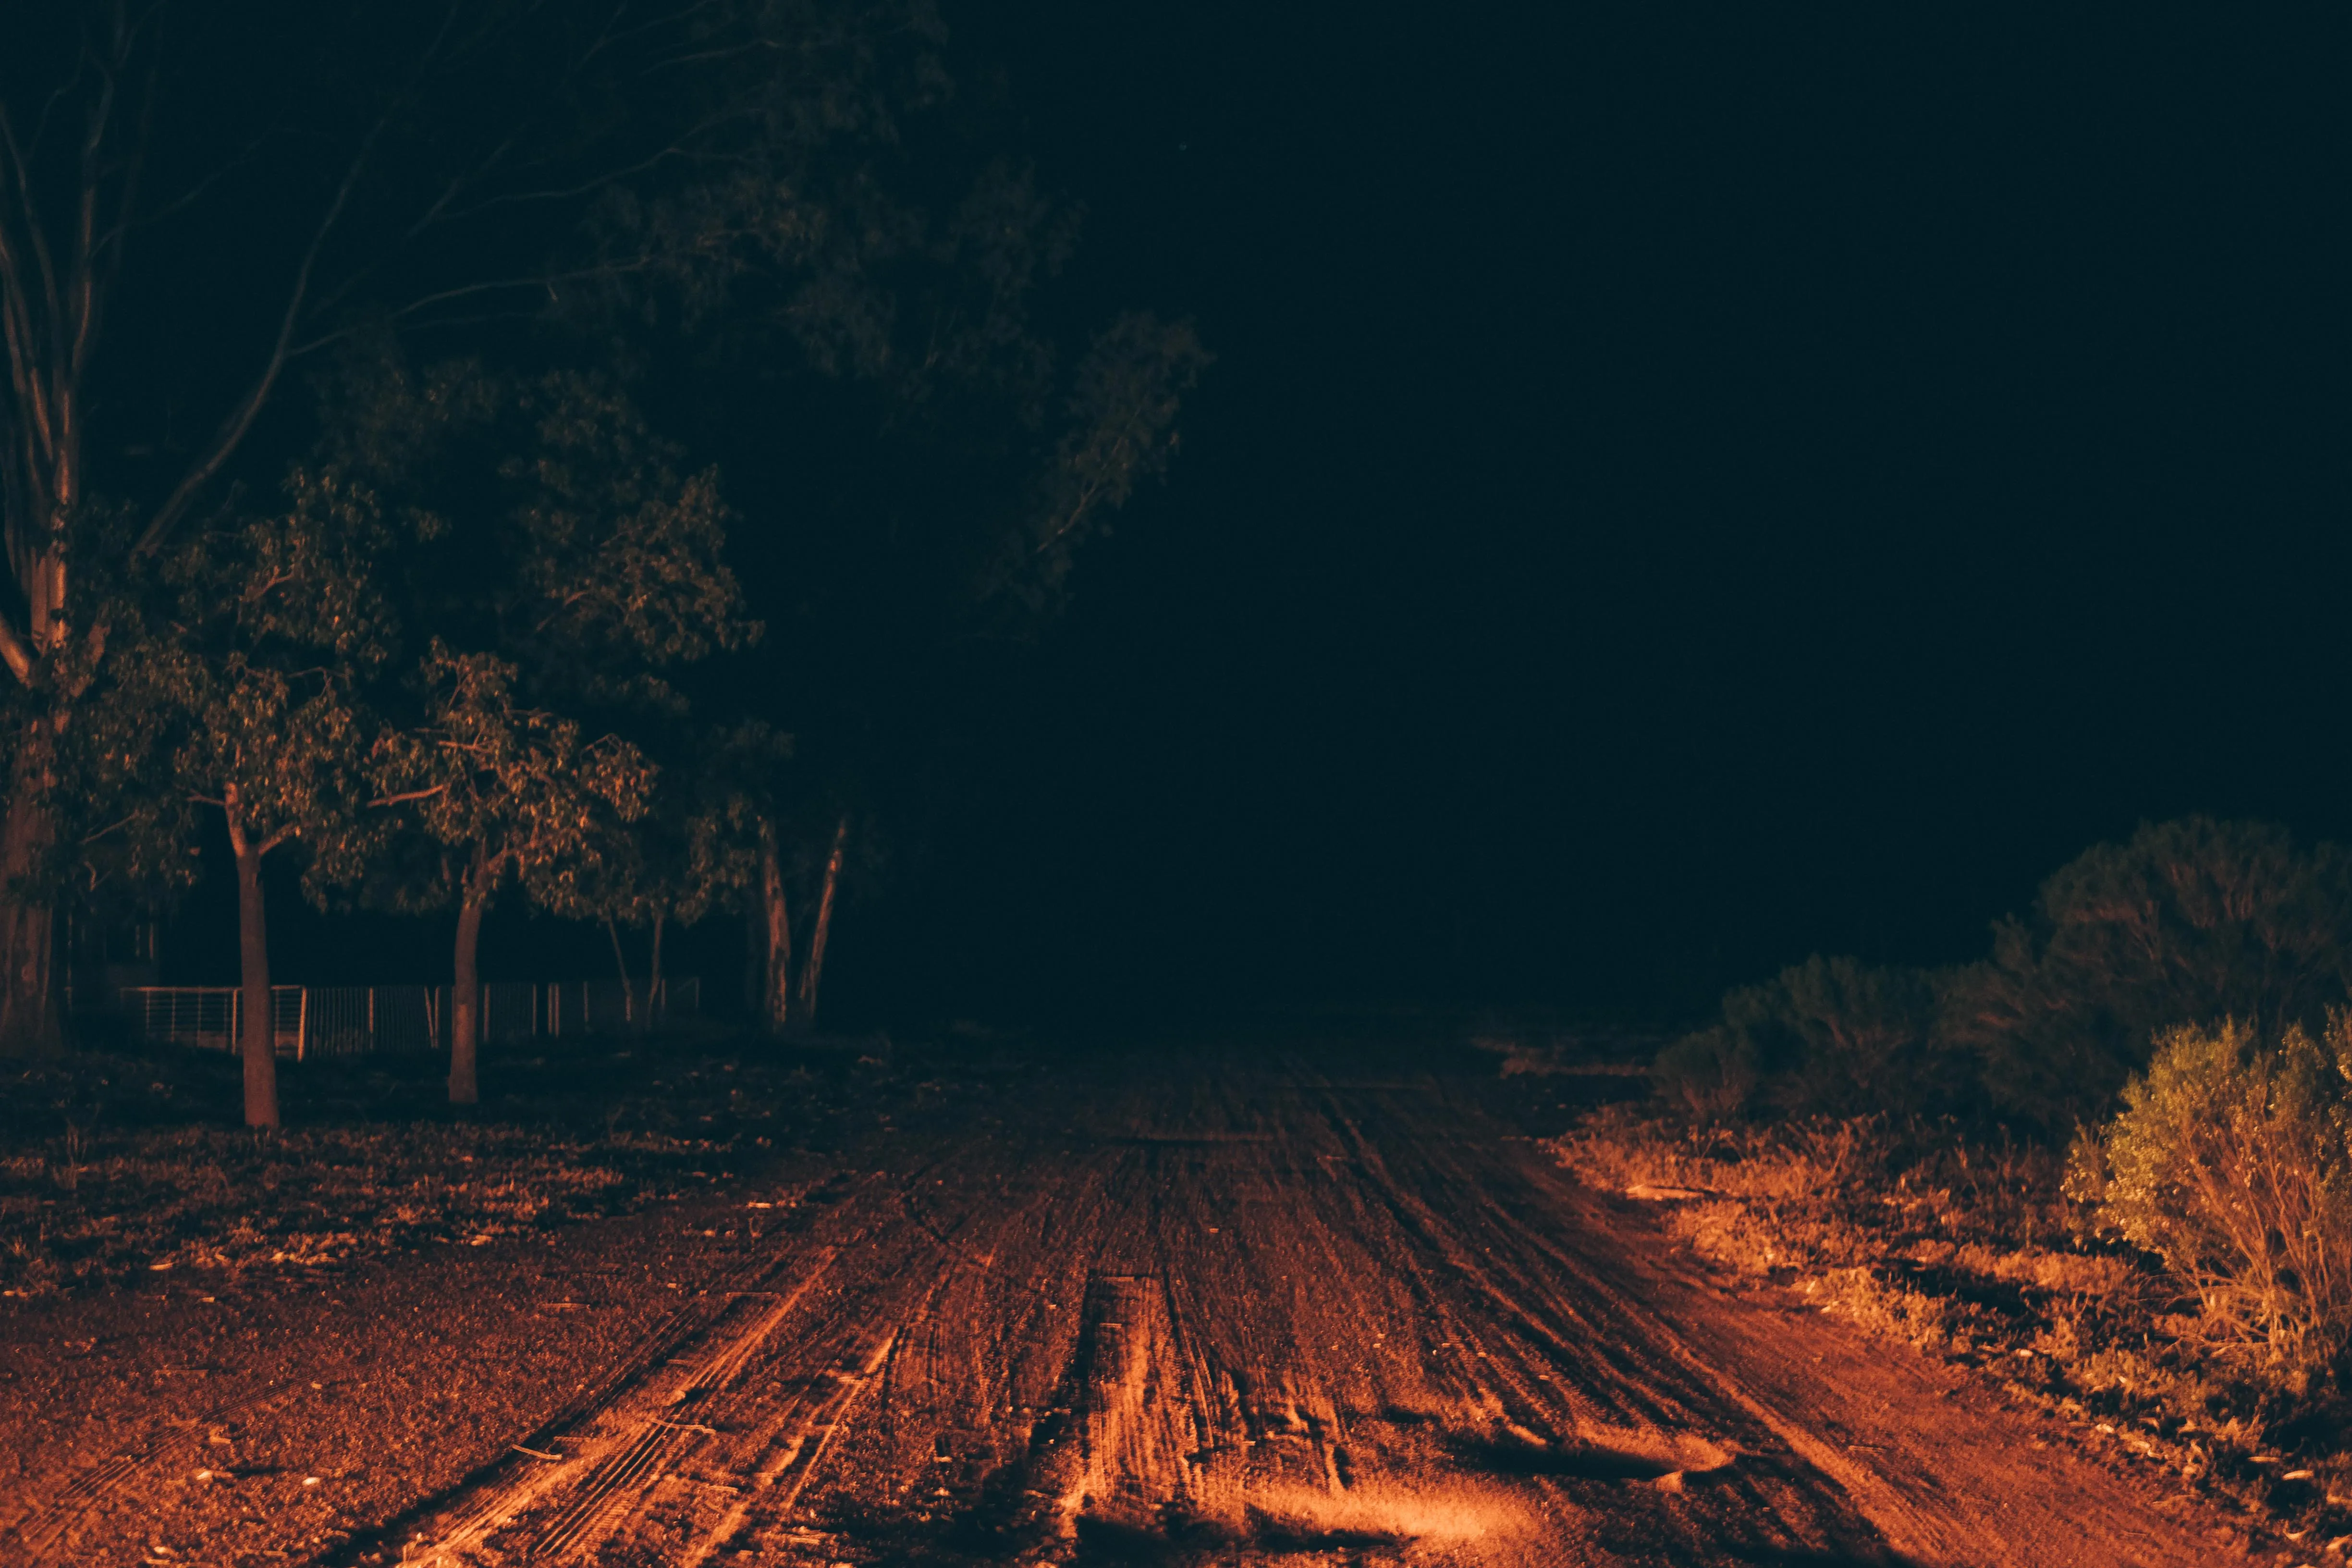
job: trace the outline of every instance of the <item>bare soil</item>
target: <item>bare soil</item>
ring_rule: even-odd
[[[1190,1049],[949,1060],[895,1075],[887,1106],[841,1117],[833,1153],[740,1171],[736,1185],[619,1218],[311,1269],[156,1276],[121,1290],[0,1302],[0,1556],[46,1563],[781,1564],[1131,1563],[2198,1564],[2255,1546],[2153,1480],[2089,1461],[1969,1374],[1857,1334],[1778,1290],[1723,1282],[1678,1259],[1637,1206],[1579,1187],[1531,1137],[1559,1089],[1497,1077],[1490,1057],[1256,1039]]]

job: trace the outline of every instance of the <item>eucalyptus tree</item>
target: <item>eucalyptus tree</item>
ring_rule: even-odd
[[[746,993],[747,1011],[772,1033],[782,1033],[793,1024],[793,934],[786,862],[778,824],[793,792],[793,738],[757,717],[739,717],[730,721],[700,721],[673,736],[673,754],[680,759],[662,796],[664,807],[657,853],[631,864],[631,876],[614,879],[605,908],[650,922],[655,915],[688,924],[718,910],[733,910],[747,917],[751,944]]]
[[[610,219],[621,243],[640,246],[648,264],[578,296],[566,319],[616,336],[648,372],[647,401],[727,465],[739,488],[788,526],[759,541],[776,680],[760,711],[794,735],[801,763],[764,819],[774,872],[762,900],[761,1016],[780,1030],[811,1016],[842,889],[864,859],[860,823],[922,817],[937,806],[963,737],[986,728],[1003,683],[1069,595],[1083,547],[1175,458],[1182,404],[1211,358],[1192,324],[1143,310],[1120,311],[1087,333],[1051,287],[1076,241],[1076,205],[1049,196],[983,132],[910,120],[904,157],[859,185],[852,225],[805,222],[806,185],[750,181],[715,191],[679,170],[676,187]]]
[[[362,899],[399,910],[455,911],[452,1099],[475,1097],[480,921],[503,888],[562,915],[625,915],[621,893],[645,898],[644,911],[699,913],[690,885],[654,893],[646,868],[667,849],[652,812],[657,740],[683,724],[688,708],[675,672],[758,636],[725,557],[728,511],[715,470],[686,468],[680,450],[653,433],[610,379],[566,370],[500,374],[467,360],[414,368],[383,346],[352,357],[328,390],[330,447],[338,464],[378,487],[416,540],[403,552],[397,603],[427,649],[406,682],[407,721],[383,752],[375,787],[387,799],[403,799],[381,864],[359,880]]]
[[[611,734],[584,739],[578,721],[522,703],[516,692],[517,667],[492,655],[458,653],[436,640],[420,665],[422,723],[391,733],[374,752],[373,779],[384,799],[400,801],[415,838],[373,868],[384,903],[414,912],[456,910],[448,1091],[453,1104],[478,1101],[478,944],[482,919],[503,885],[518,884],[534,898],[558,908],[572,899],[571,886],[593,869],[604,817],[631,820],[643,813],[655,772],[635,746]]]
[[[420,6],[331,0],[289,8],[218,0],[61,0],[10,13],[0,63],[0,655],[10,679],[7,808],[0,831],[0,1050],[40,1047],[59,1037],[52,927],[61,877],[86,831],[59,748],[89,715],[124,639],[86,567],[110,531],[128,554],[153,559],[238,476],[272,475],[303,442],[273,416],[290,374],[363,329],[445,333],[537,316],[650,267],[665,237],[611,219],[646,207],[638,189],[685,167],[713,190],[821,163],[835,146],[887,141],[891,104],[927,94],[939,29],[925,0],[715,0],[649,10],[625,1],[451,0]],[[796,221],[822,228],[824,215],[803,203]]]
[[[716,866],[700,854],[710,839],[698,832],[696,783],[690,774],[679,780],[663,772],[647,810],[635,820],[608,820],[592,849],[560,887],[550,886],[548,907],[557,915],[601,922],[609,939],[629,1016],[641,1025],[657,1021],[664,1008],[664,941],[669,931],[698,922],[724,893]],[[625,928],[647,931],[647,959],[643,1000],[620,932]]]
[[[193,800],[220,812],[233,859],[237,894],[245,1116],[249,1126],[278,1125],[274,1026],[262,870],[264,860],[285,847],[307,851],[311,889],[351,877],[368,851],[368,809],[383,805],[370,786],[371,763],[383,738],[362,690],[394,654],[396,626],[379,586],[391,537],[369,492],[331,471],[297,469],[287,481],[283,508],[209,531],[176,552],[164,575],[178,601],[143,649],[132,687],[144,686],[176,733],[169,776]]]

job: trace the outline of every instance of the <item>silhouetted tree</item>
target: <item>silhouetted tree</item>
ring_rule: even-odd
[[[908,132],[916,148],[896,162],[823,168],[716,191],[691,184],[626,216],[621,235],[656,256],[650,267],[613,279],[609,296],[581,295],[572,320],[621,340],[663,403],[736,473],[769,471],[788,531],[764,542],[783,602],[769,618],[778,666],[790,673],[772,710],[796,739],[796,789],[772,817],[777,896],[765,903],[770,1026],[814,1006],[843,881],[860,863],[860,824],[923,815],[965,739],[986,729],[1003,680],[1066,597],[1078,552],[1174,456],[1181,400],[1209,360],[1192,327],[1137,310],[1118,315],[1088,339],[1055,321],[1047,289],[1076,239],[1075,210],[1039,193],[1025,170],[921,123]],[[787,918],[783,889],[794,867],[809,868],[806,905]],[[801,963],[790,984],[772,978],[788,952]],[[857,223],[813,223],[816,211],[856,213]]]
[[[479,922],[502,887],[512,885],[554,913],[617,921],[700,914],[680,809],[658,808],[654,784],[662,742],[688,726],[689,709],[674,671],[758,636],[724,557],[728,513],[713,470],[687,471],[607,379],[570,372],[501,376],[467,361],[412,370],[395,352],[355,355],[328,387],[327,452],[339,466],[377,486],[416,540],[403,552],[399,601],[404,619],[433,641],[410,694],[414,733],[389,751],[379,787],[386,796],[420,795],[400,818],[418,843],[390,842],[384,866],[361,879],[362,898],[402,910],[454,910],[457,918],[452,1016],[454,1099],[475,1095]],[[680,790],[690,790],[694,769],[682,755]]]
[[[291,368],[362,330],[417,331],[537,314],[659,263],[665,232],[625,221],[684,168],[705,194],[775,179],[840,141],[887,139],[890,104],[924,94],[937,25],[920,1],[723,0],[647,11],[623,1],[452,0],[451,5],[256,7],[215,0],[68,0],[11,14],[0,66],[0,521],[9,603],[0,606],[0,660],[15,681],[6,819],[0,826],[0,1050],[43,1047],[59,1038],[51,927],[80,803],[61,784],[59,748],[104,675],[117,623],[83,577],[98,534],[112,528],[127,553],[156,555],[241,459]],[[793,221],[822,229],[824,215],[804,203]]]
[[[1951,976],[1944,1006],[1946,1036],[1981,1058],[1987,1086],[2000,1103],[2020,1113],[2061,1128],[2077,1116],[2103,1112],[2129,1073],[2146,1067],[2157,1032],[2179,1025],[2213,1026],[2231,1016],[2267,1037],[2298,1022],[2316,1028],[2327,1005],[2344,999],[2347,961],[2352,963],[2352,860],[2332,844],[2304,847],[2274,825],[2192,817],[2141,826],[2126,843],[2095,846],[2043,882],[2031,919],[1997,921],[1990,957]]]

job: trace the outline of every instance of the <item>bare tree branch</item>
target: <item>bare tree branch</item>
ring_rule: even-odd
[[[40,441],[42,458],[54,460],[56,433],[47,386],[40,372],[39,331],[35,297],[26,286],[23,264],[6,223],[0,220],[0,312],[5,314],[12,380],[29,426]],[[39,246],[40,222],[30,183],[4,104],[0,106],[0,143],[9,153],[26,229],[35,245]]]
[[[262,408],[289,357],[289,351],[295,329],[302,316],[311,277],[319,255],[355,189],[376,142],[391,122],[391,110],[380,116],[362,141],[333,198],[310,239],[298,268],[269,356],[249,394],[229,415],[209,447],[194,464],[141,535],[136,549],[142,554],[159,547],[191,503],[197,490],[217,472],[243,438]]]
[[[20,684],[30,684],[33,660],[31,650],[8,616],[0,613],[0,658]]]
[[[113,822],[85,836],[79,841],[82,846],[87,847],[130,825],[138,819],[135,814],[121,817]]]
[[[39,215],[27,163],[5,110],[0,110],[0,143],[8,153],[16,178],[20,204],[25,213],[26,237],[41,283],[43,298],[53,340],[53,350],[62,346],[62,310],[53,266]]]
[[[652,264],[652,257],[637,257],[622,261],[556,273],[509,278],[455,287],[416,298],[388,312],[386,319],[398,321],[442,302],[489,293],[530,289],[552,290],[559,285],[593,278],[603,278],[641,270]],[[303,357],[365,329],[356,325],[339,328],[297,345],[288,352],[288,359]],[[467,321],[502,319],[503,317],[463,318]]]
[[[367,801],[366,805],[371,808],[385,807],[441,795],[448,790],[446,783],[427,788],[386,795]]]

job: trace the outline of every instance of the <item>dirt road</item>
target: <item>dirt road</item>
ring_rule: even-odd
[[[2131,1486],[2053,1447],[1946,1371],[1799,1311],[1726,1295],[1678,1266],[1611,1201],[1583,1192],[1483,1110],[1466,1079],[1241,1056],[1188,1067],[1122,1065],[1062,1071],[889,1141],[885,1161],[807,1191],[644,1233],[631,1249],[590,1231],[513,1263],[472,1256],[468,1300],[505,1292],[538,1357],[501,1392],[497,1362],[447,1352],[467,1421],[415,1419],[420,1350],[397,1333],[398,1290],[377,1293],[386,1326],[374,1346],[337,1350],[352,1369],[334,1406],[252,1396],[221,1443],[237,1497],[189,1477],[204,1454],[191,1394],[115,1399],[82,1436],[25,1459],[5,1546],[32,1561],[691,1564],[1144,1563],[2194,1564],[2221,1553]],[[258,1462],[294,1442],[270,1423],[370,1432],[371,1466]],[[344,1328],[264,1326],[291,1342],[334,1339],[370,1310],[336,1301]],[[344,1472],[371,1478],[362,1501],[333,1502]],[[557,1295],[598,1322],[529,1312]],[[165,1325],[124,1357],[172,1355]],[[269,1387],[300,1388],[299,1357],[273,1370]],[[41,1397],[78,1398],[70,1374]],[[409,1424],[383,1436],[395,1399]]]

